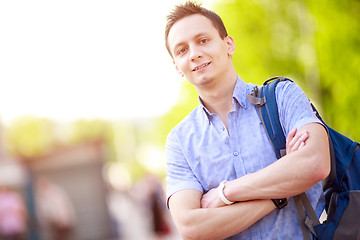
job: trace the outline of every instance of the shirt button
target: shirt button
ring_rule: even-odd
[[[233,153],[234,156],[238,156],[240,154],[236,151],[234,152]]]

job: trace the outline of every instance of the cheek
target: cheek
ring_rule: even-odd
[[[184,72],[188,71],[187,65],[186,61],[178,61],[177,63],[177,67],[180,71]]]
[[[175,60],[174,59],[173,64],[175,67],[177,71],[181,71],[182,66],[181,68],[181,62],[179,60]]]

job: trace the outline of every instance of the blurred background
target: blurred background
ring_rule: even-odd
[[[163,35],[166,14],[181,0],[127,1],[72,0],[56,1],[14,1],[0,1],[0,221],[0,231],[4,239],[58,240],[95,240],[179,239],[165,205],[165,164],[164,147],[166,136],[171,129],[198,104],[196,91],[188,82],[177,75],[164,45]],[[286,0],[204,0],[202,5],[217,12],[223,19],[229,34],[235,38],[236,52],[233,58],[238,73],[244,81],[260,84],[268,78],[279,75],[289,77],[301,86],[315,105],[328,125],[356,141],[360,140],[359,82],[360,68],[360,2],[356,0],[335,1]]]

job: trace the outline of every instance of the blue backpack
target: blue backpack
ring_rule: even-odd
[[[325,210],[327,214],[327,219],[321,224],[305,193],[295,196],[294,199],[299,219],[300,226],[305,240],[312,238],[310,232],[318,239],[322,240],[337,239],[349,239],[360,240],[360,150],[359,143],[353,141],[330,128],[324,123],[314,106],[311,105],[317,116],[324,124],[328,131],[331,160],[331,170],[329,175],[322,183],[326,201],[325,206]],[[275,88],[280,81],[291,81],[290,79],[279,77],[274,77],[264,82],[260,89],[256,87],[248,97],[248,101],[258,107],[259,114],[267,133],[269,140],[272,142],[277,158],[280,158],[286,154],[286,138],[283,132],[279,118],[278,109],[276,101]]]

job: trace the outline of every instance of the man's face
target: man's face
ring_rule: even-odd
[[[168,44],[174,60],[175,67],[179,73],[185,75],[188,80],[197,87],[200,87],[210,83],[215,79],[220,79],[226,75],[226,73],[231,65],[231,57],[234,52],[235,46],[231,37],[221,38],[217,30],[209,19],[199,14],[195,14],[184,18],[175,23],[170,30],[168,37]]]

